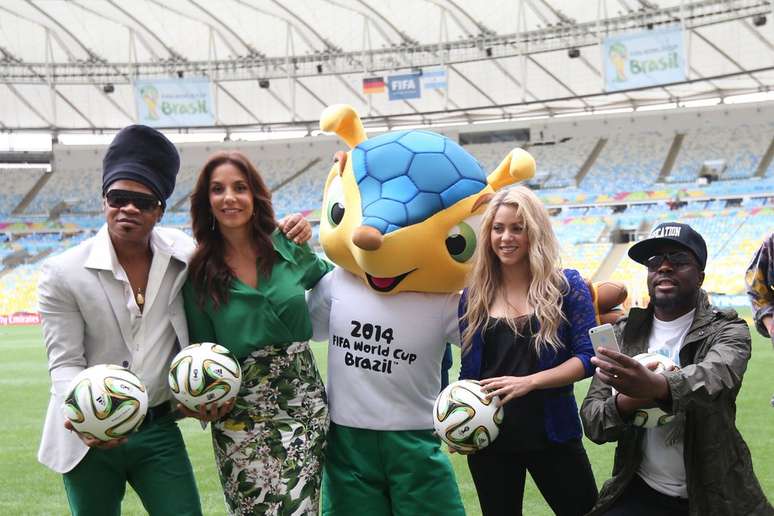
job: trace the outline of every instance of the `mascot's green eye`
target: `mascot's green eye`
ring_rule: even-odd
[[[476,235],[474,230],[470,225],[465,222],[461,222],[450,230],[446,239],[445,244],[449,253],[454,260],[461,263],[465,263],[473,256],[476,246]]]
[[[343,192],[341,179],[339,177],[335,177],[330,184],[327,192],[326,215],[329,223],[333,228],[339,225],[343,219],[345,212],[343,197]]]

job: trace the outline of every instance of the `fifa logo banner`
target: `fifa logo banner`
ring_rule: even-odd
[[[416,73],[414,74],[392,76],[388,76],[388,93],[390,101],[397,100],[401,100],[416,99],[421,97],[420,74]]]
[[[210,80],[206,78],[184,79],[137,80],[133,84],[138,123],[153,127],[171,127],[212,126],[215,122]]]
[[[606,38],[602,45],[605,86],[605,91],[614,91],[683,81],[686,79],[683,31],[680,27],[673,29],[622,34]]]

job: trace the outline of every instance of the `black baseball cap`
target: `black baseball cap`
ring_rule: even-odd
[[[629,257],[633,260],[644,265],[650,257],[654,256],[658,247],[665,243],[674,243],[692,252],[696,258],[702,271],[705,269],[707,260],[707,249],[705,241],[702,236],[687,224],[675,222],[664,222],[654,227],[648,237],[632,246],[628,252]]]

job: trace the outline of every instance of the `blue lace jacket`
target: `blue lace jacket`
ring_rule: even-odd
[[[562,310],[567,320],[559,327],[558,338],[565,346],[557,351],[547,347],[541,351],[538,362],[538,370],[546,370],[554,367],[573,357],[577,357],[583,363],[586,377],[593,376],[594,368],[590,361],[594,353],[587,331],[597,324],[595,312],[590,292],[579,272],[573,269],[565,269],[564,274],[569,286],[567,293],[563,295]],[[544,404],[545,426],[548,439],[554,442],[562,442],[582,437],[582,431],[572,385],[544,390],[545,396]],[[460,379],[480,379],[483,344],[481,328],[475,334],[467,351],[462,357]],[[467,288],[463,293],[459,306],[460,322],[460,331],[463,332],[467,325],[462,318],[467,302]]]

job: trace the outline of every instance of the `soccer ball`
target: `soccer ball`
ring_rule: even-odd
[[[198,411],[201,404],[207,407],[214,403],[218,408],[236,396],[241,385],[241,368],[236,358],[226,348],[214,343],[206,342],[192,344],[180,351],[173,359],[168,377],[168,382],[174,397],[183,405],[193,411]]]
[[[653,428],[665,425],[669,423],[674,419],[674,415],[668,414],[659,408],[655,407],[647,409],[638,409],[634,412],[633,425],[638,427],[649,428]],[[677,367],[675,363],[668,357],[655,353],[641,353],[632,358],[645,366],[656,362],[658,367],[652,372],[660,373]],[[617,391],[613,388],[613,396]]]
[[[138,428],[146,416],[148,405],[148,398],[146,388],[138,377],[127,369],[114,365],[96,365],[81,372],[71,382],[64,404],[64,415],[78,432],[105,441],[125,436]]]
[[[436,432],[442,440],[452,447],[463,453],[472,453],[486,447],[497,437],[503,417],[503,410],[499,403],[499,398],[495,396],[491,400],[486,398],[486,394],[482,389],[480,383],[474,380],[460,380],[449,385],[440,393],[434,405],[433,421]]]

